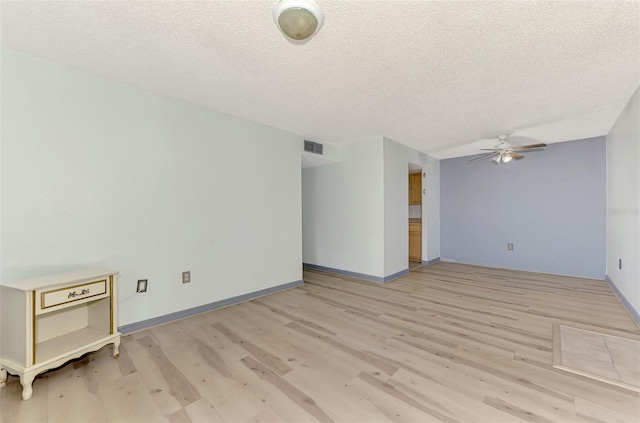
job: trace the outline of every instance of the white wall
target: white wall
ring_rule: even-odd
[[[304,143],[302,143],[300,148],[301,154],[302,168],[306,168],[326,165],[340,161],[340,145],[330,144],[323,141],[323,155],[304,151]]]
[[[423,181],[423,188],[427,189],[422,199],[422,246],[423,262],[439,257],[439,161],[426,155],[385,137],[384,142],[384,238],[385,277],[408,269],[408,164],[412,163],[423,167],[423,172],[428,175]]]
[[[384,277],[384,263],[383,232],[384,228],[383,209],[383,140],[379,138],[343,145],[340,152],[341,162],[333,164],[303,169],[302,173],[303,249],[303,262],[305,263],[377,277]]]
[[[2,183],[1,251],[2,279],[7,280],[90,266],[113,268],[121,271],[120,300],[134,294],[136,279],[149,279],[149,290],[120,303],[120,326],[301,279],[301,196],[300,163],[301,137],[16,53],[2,51]],[[181,285],[181,271],[192,271],[192,284]]]
[[[427,203],[422,209],[423,217],[423,230],[425,230],[425,221],[426,225],[427,238],[423,237],[423,249],[426,249],[426,255],[423,251],[423,261],[429,261],[441,258],[441,224],[440,211],[441,207],[440,190],[440,166],[441,164],[439,160],[431,156],[427,156],[427,160],[425,169],[426,173],[426,199],[424,196],[422,201]]]
[[[635,310],[637,316],[640,312],[640,158],[640,97],[639,90],[636,91],[607,136],[606,144],[607,154],[607,197],[606,272],[608,276]],[[618,259],[622,259],[622,269],[618,268]]]
[[[387,138],[383,137],[341,146],[340,163],[303,169],[302,185],[303,189],[303,262],[382,279],[406,270],[408,266],[408,163],[422,165],[429,176],[426,185],[427,194],[423,198],[422,216],[423,220],[423,261],[439,258],[439,161]]]

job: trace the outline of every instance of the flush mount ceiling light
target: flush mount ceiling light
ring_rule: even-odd
[[[313,0],[279,0],[273,10],[273,17],[276,24],[281,31],[289,38],[294,41],[301,41],[306,40],[313,36],[322,26],[324,19],[324,15],[318,4]]]

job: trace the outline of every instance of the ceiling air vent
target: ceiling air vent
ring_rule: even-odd
[[[323,146],[322,144],[306,140],[304,142],[304,151],[313,153],[323,155]]]

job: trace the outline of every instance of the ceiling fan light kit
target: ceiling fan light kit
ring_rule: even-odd
[[[324,13],[318,4],[313,0],[279,0],[273,8],[273,18],[277,26],[284,35],[294,42],[301,42],[309,39],[318,32],[324,21]]]
[[[497,154],[494,158],[493,156],[493,161],[495,161],[497,163],[503,162],[506,163],[510,161],[514,158],[511,154],[507,153],[503,153],[501,154]]]
[[[500,162],[507,163],[513,159],[519,160],[525,157],[524,155],[517,153],[517,151],[542,148],[546,147],[547,145],[543,143],[535,144],[513,147],[506,143],[508,135],[504,134],[498,137],[500,144],[491,149],[479,149],[486,151],[491,151],[491,152],[467,161],[470,163],[488,158],[493,156],[492,160],[499,164]]]

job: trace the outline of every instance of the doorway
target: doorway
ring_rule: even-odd
[[[410,162],[408,165],[408,260],[409,270],[420,266],[422,262],[422,205],[423,189],[422,185],[423,175],[423,168]]]

